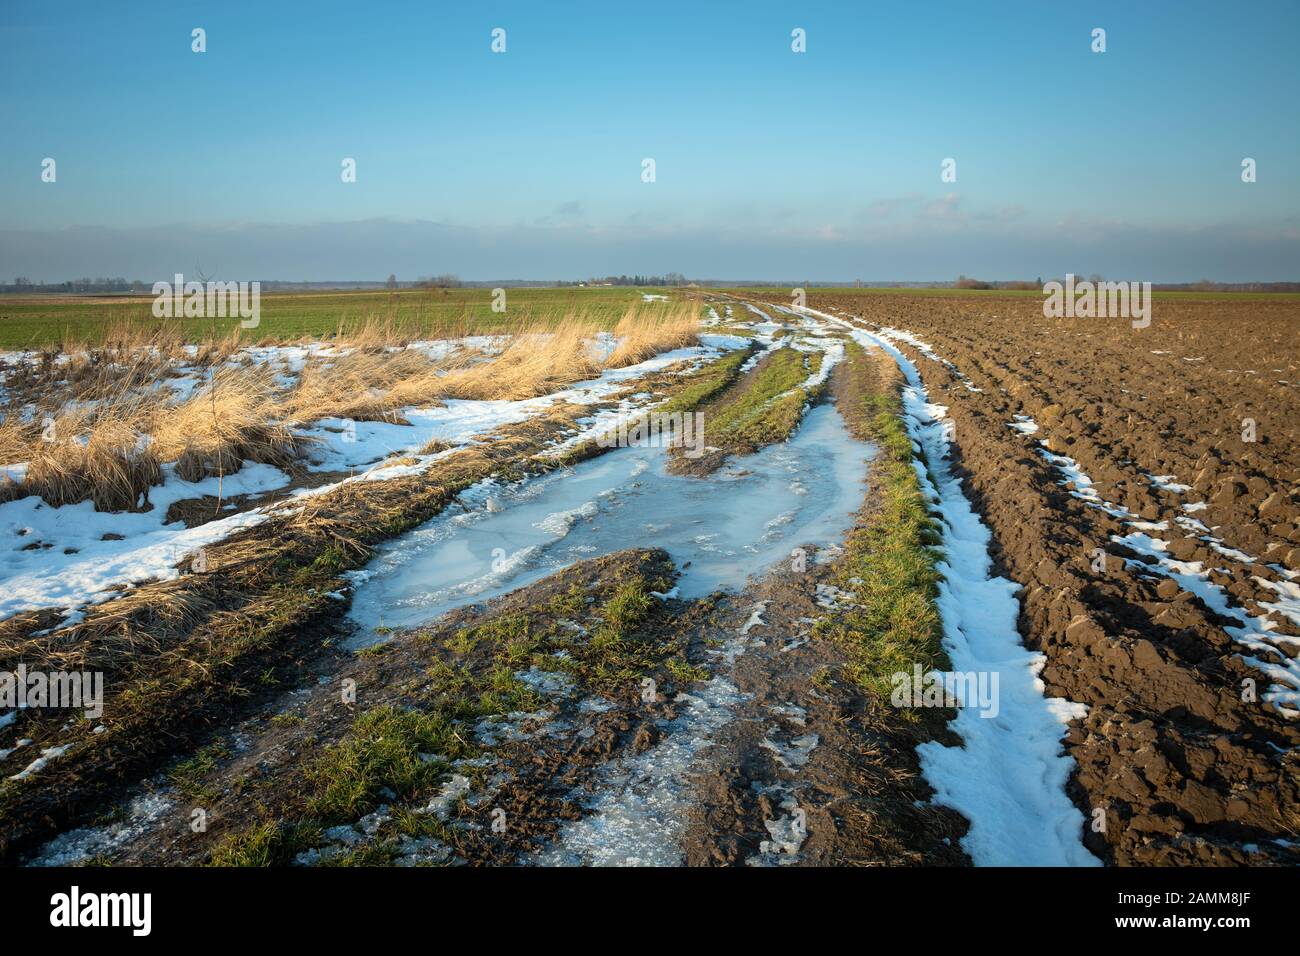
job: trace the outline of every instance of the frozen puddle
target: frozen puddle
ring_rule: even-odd
[[[849,528],[862,499],[871,447],[850,437],[837,411],[829,405],[812,408],[791,440],[730,464],[729,468],[705,479],[668,475],[662,448],[621,448],[569,470],[504,488],[486,482],[462,496],[463,512],[441,517],[388,545],[359,577],[351,615],[367,629],[359,641],[375,641],[374,628],[410,626],[431,620],[453,608],[517,589],[574,562],[634,546],[661,546],[683,568],[674,596],[692,598],[726,587],[741,587],[750,576],[786,559],[796,544],[835,545]],[[693,797],[688,779],[699,755],[731,720],[744,697],[724,675],[750,642],[749,630],[764,626],[761,603],[726,644],[712,652],[717,676],[677,696],[678,715],[662,724],[663,739],[644,753],[605,765],[597,793],[584,799],[588,815],[564,827],[553,844],[527,861],[535,865],[680,865],[680,839]],[[796,743],[810,751],[813,740]]]
[[[486,600],[531,583],[579,561],[633,547],[662,547],[682,569],[676,595],[690,600],[723,588],[741,588],[749,577],[789,557],[795,545],[810,543],[825,547],[840,541],[863,498],[870,446],[851,437],[832,405],[813,407],[791,440],[735,461],[707,479],[668,475],[663,448],[620,448],[569,469],[507,487],[486,481],[462,494],[458,513],[447,513],[382,547],[371,565],[353,576],[357,587],[350,615],[364,630],[355,640],[357,646],[378,640],[377,629],[417,626],[463,605]]]
[[[0,597],[0,618],[40,608],[77,608],[86,603],[96,604],[119,597],[118,584],[131,586],[150,579],[171,580],[181,575],[177,564],[188,555],[261,523],[294,504],[269,505],[220,517],[189,529],[179,522],[165,523],[170,504],[204,495],[255,495],[292,488],[291,476],[275,467],[249,462],[234,474],[193,483],[179,479],[172,464],[163,465],[164,484],[149,489],[150,512],[97,513],[92,502],[50,508],[35,494],[0,504],[0,540],[11,542],[4,550],[6,587]],[[316,441],[310,452],[308,470],[340,471],[364,467],[368,469],[343,480],[292,492],[295,500],[325,494],[346,481],[382,481],[421,473],[453,449],[489,439],[497,428],[527,420],[562,402],[593,407],[608,401],[640,376],[678,367],[683,373],[715,360],[727,349],[746,344],[744,340],[715,336],[711,346],[691,346],[668,351],[633,365],[605,370],[597,377],[539,397],[516,401],[447,400],[435,408],[406,407],[399,412],[411,425],[324,418],[297,433]],[[452,447],[434,454],[415,454],[434,438]],[[634,415],[640,406],[624,399],[621,414]],[[415,463],[395,464],[387,455],[414,456]],[[285,352],[300,371],[305,354]],[[583,440],[585,429],[556,448]],[[9,465],[0,471],[16,474],[25,466]],[[66,627],[79,618],[62,621]]]
[[[676,866],[684,863],[680,842],[694,798],[688,779],[700,753],[710,746],[718,732],[735,718],[736,707],[749,698],[723,675],[730,673],[738,656],[751,646],[750,627],[766,606],[762,601],[753,607],[749,624],[737,630],[722,646],[709,651],[716,676],[674,699],[681,709],[673,720],[659,722],[664,735],[659,743],[638,756],[614,759],[601,768],[600,787],[583,801],[589,815],[564,826],[552,844],[525,861],[539,866]]]
[[[590,814],[563,827],[553,844],[526,862],[544,866],[674,866],[683,863],[679,841],[692,800],[687,779],[697,755],[711,743],[715,734],[734,718],[734,707],[745,698],[732,683],[716,676],[693,694],[682,693],[676,698],[682,709],[674,720],[664,723],[665,739],[634,759],[613,761],[604,768],[599,793],[586,804]]]

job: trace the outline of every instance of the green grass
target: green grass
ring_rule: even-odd
[[[800,420],[804,406],[811,396],[799,386],[818,368],[823,357],[822,352],[806,353],[783,347],[773,353],[734,397],[704,410],[705,443],[709,445],[726,449],[751,450],[787,437]]]
[[[612,641],[621,641],[625,639],[629,631],[644,620],[653,602],[643,579],[637,578],[622,584],[612,598],[604,605],[601,625],[597,633]]]
[[[691,664],[682,658],[670,658],[666,663],[666,667],[675,680],[684,685],[710,679],[711,673],[703,666]]]
[[[641,304],[642,290],[623,287],[591,288],[530,288],[506,289],[506,313],[492,312],[492,290],[475,288],[385,291],[336,291],[313,293],[262,293],[260,326],[241,331],[238,319],[215,319],[218,339],[234,332],[250,343],[327,337],[370,320],[390,323],[405,334],[417,337],[431,337],[467,331],[476,334],[510,331],[535,322],[551,323],[570,315],[581,315],[596,328],[611,328],[631,305]],[[159,320],[152,316],[152,297],[60,296],[30,296],[0,295],[0,348],[36,348],[68,342],[98,344],[124,324],[146,331],[166,327],[190,342],[213,339],[214,319]]]
[[[305,768],[303,783],[307,798],[301,813],[289,818],[267,820],[230,835],[215,848],[210,861],[213,866],[280,866],[289,864],[298,853],[320,843],[322,832],[331,826],[352,822],[375,809],[385,788],[407,801],[432,791],[438,779],[447,771],[447,761],[475,753],[458,732],[452,714],[465,709],[458,706],[436,706],[426,711],[385,704],[361,714],[343,740],[331,746]],[[363,855],[349,854],[331,863],[335,865],[381,865],[387,862],[385,848],[376,846]],[[420,754],[433,755],[438,759],[422,760]]]
[[[395,842],[386,840],[376,844],[370,844],[350,850],[339,855],[322,860],[320,865],[326,867],[381,867],[391,865],[398,855],[398,851]]]
[[[719,394],[735,380],[741,366],[752,354],[752,349],[741,349],[730,353],[692,374],[683,388],[671,400],[656,408],[656,412],[667,415],[679,412],[693,411]]]
[[[189,758],[176,764],[167,774],[169,781],[182,793],[193,800],[201,800],[212,799],[216,794],[201,782],[217,765],[221,760],[231,756],[231,751],[224,743],[218,742],[201,749]]]
[[[926,501],[912,463],[913,451],[902,417],[897,394],[876,392],[865,395],[861,430],[877,445],[878,453],[871,466],[878,504],[866,523],[853,530],[845,544],[846,553],[837,572],[837,586],[852,593],[857,606],[820,619],[815,626],[816,635],[842,643],[851,657],[844,674],[881,701],[889,701],[893,673],[910,672],[917,661],[925,672],[949,666],[942,648],[942,622],[936,603],[941,576],[937,568],[938,527],[929,514]],[[868,362],[865,351],[851,343],[846,354],[847,363]],[[901,712],[904,720],[916,721],[921,716],[910,710]]]
[[[298,852],[309,848],[320,841],[320,828],[313,824],[282,823],[276,820],[266,820],[225,841],[214,850],[210,865],[220,867],[265,867],[289,864]]]
[[[635,639],[635,632],[646,621],[657,604],[650,592],[667,590],[672,584],[668,578],[633,572],[610,581],[613,591],[607,599],[598,605],[587,605],[581,588],[572,589],[529,613],[505,614],[476,627],[460,631],[443,644],[448,651],[464,656],[481,647],[492,648],[501,676],[512,684],[511,672],[535,665],[544,670],[564,670],[592,688],[606,689],[638,681],[675,649],[658,642]],[[589,636],[580,636],[558,622],[567,619],[585,625]]]
[[[449,715],[437,710],[430,712],[383,706],[364,713],[356,722],[345,740],[327,750],[308,772],[307,779],[316,791],[307,806],[308,815],[329,823],[353,820],[375,808],[380,790],[389,789],[405,800],[429,788],[446,769],[447,761],[471,755],[471,749],[461,738]],[[421,761],[420,754],[435,754],[438,759]]]

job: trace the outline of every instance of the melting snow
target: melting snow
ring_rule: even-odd
[[[1113,540],[1155,560],[1155,564],[1140,564],[1141,569],[1162,574],[1173,579],[1185,590],[1197,596],[1215,612],[1238,621],[1241,626],[1226,626],[1225,631],[1249,650],[1277,660],[1242,655],[1242,659],[1275,681],[1262,696],[1288,718],[1300,717],[1300,661],[1290,656],[1278,643],[1296,643],[1296,638],[1275,633],[1277,622],[1230,605],[1226,591],[1209,579],[1210,571],[1200,562],[1176,561],[1167,554],[1169,542],[1151,536],[1148,532],[1167,529],[1167,524],[1141,521],[1125,508],[1101,498],[1092,487],[1092,481],[1074,460],[1039,447],[1040,454],[1060,471],[1067,481],[1075,485],[1074,496],[1137,529],[1128,535],[1112,535]],[[1290,582],[1272,582],[1256,577],[1256,581],[1278,593],[1283,599],[1275,603],[1261,602],[1261,606],[1277,611],[1300,625],[1300,589]],[[1207,532],[1200,537],[1214,550],[1244,563],[1254,563],[1254,557],[1224,546],[1220,540]],[[1180,516],[1176,521],[1181,527],[1194,531],[1208,531],[1200,521]],[[1154,481],[1174,476],[1155,476]],[[1183,510],[1200,510],[1185,505]]]
[[[918,461],[918,474],[942,520],[944,556],[938,604],[944,621],[945,646],[956,672],[999,672],[1001,710],[996,718],[981,718],[975,709],[960,708],[952,727],[962,738],[965,746],[947,747],[933,741],[918,748],[925,778],[935,788],[937,802],[961,812],[972,824],[961,843],[977,865],[1101,865],[1082,843],[1084,818],[1064,792],[1074,761],[1061,751],[1068,721],[1084,714],[1083,705],[1044,696],[1044,685],[1038,675],[1047,658],[1024,647],[1017,629],[1019,584],[991,574],[990,532],[973,510],[947,460],[946,408],[929,403],[917,369],[889,340],[895,338],[921,348],[910,335],[893,330],[877,336],[827,314],[805,310],[850,329],[854,340],[888,350],[905,376],[904,407],[910,434],[923,450],[931,469],[928,475]]]

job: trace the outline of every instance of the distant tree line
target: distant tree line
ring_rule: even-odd
[[[1201,280],[1194,283],[1177,284],[1157,283],[1153,285],[1154,289],[1164,291],[1212,291],[1235,292],[1300,292],[1300,282],[1261,282],[1233,283],[1215,282],[1208,280]]]
[[[1014,280],[1000,280],[988,281],[980,280],[961,275],[952,286],[958,289],[991,290],[997,289],[1004,290],[1034,290],[1042,287],[1041,279],[1036,281]]]
[[[34,282],[24,277],[17,277],[11,285],[0,284],[0,292],[31,294],[47,293],[51,294],[66,293],[113,293],[150,292],[153,284],[139,280],[127,280],[121,277],[111,278],[101,277],[93,278],[87,277],[56,283]]]
[[[1300,292],[1300,282],[1247,282],[1239,283],[1219,282],[1203,279],[1193,283],[1152,283],[1152,289],[1159,291],[1277,292]],[[951,285],[958,289],[983,290],[1037,290],[1043,287],[1044,281],[1041,277],[1033,281],[1017,280],[984,281],[962,275]],[[1105,280],[1103,276],[1097,273],[1087,274],[1086,279],[1094,285]],[[1074,273],[1077,282],[1086,278],[1082,272]],[[1065,279],[1062,275],[1054,280],[1064,284]]]
[[[614,275],[583,280],[557,280],[553,282],[518,280],[463,281],[453,273],[422,277],[414,282],[399,282],[393,273],[384,281],[325,282],[261,280],[264,291],[306,289],[355,288],[417,288],[440,289],[474,287],[552,285],[556,287],[599,286],[627,286],[631,287],[684,286],[691,284],[682,273],[671,272],[662,276],[644,275]],[[25,277],[17,277],[10,283],[0,283],[0,293],[33,294],[142,294],[152,292],[152,283],[120,277],[86,277],[54,283],[35,282]],[[1300,292],[1300,281],[1264,282],[1219,282],[1203,279],[1188,283],[1153,283],[1153,289],[1163,291],[1246,292]],[[955,282],[877,282],[865,284],[885,287],[924,288],[948,287],[967,290],[1039,290],[1045,280],[983,280],[961,275]],[[775,283],[762,280],[697,280],[701,286],[795,286],[796,282]],[[854,282],[803,282],[804,287],[831,287],[864,286],[860,279]],[[1100,274],[1090,273],[1086,278],[1094,283],[1104,280]],[[1077,281],[1084,278],[1083,273],[1075,273]]]
[[[456,274],[442,274],[431,277],[422,277],[416,281],[416,288],[462,288],[462,282]],[[391,288],[396,286],[395,276],[390,276]]]
[[[671,272],[662,276],[640,275],[613,275],[602,277],[592,277],[586,280],[568,281],[560,281],[557,285],[564,286],[593,285],[646,287],[653,286],[684,286],[688,284],[686,277],[680,273]]]

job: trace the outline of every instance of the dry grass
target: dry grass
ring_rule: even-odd
[[[467,368],[479,355],[460,349],[447,358],[436,362],[418,349],[388,347],[378,351],[356,351],[340,356],[314,360],[303,369],[296,387],[282,399],[278,412],[283,421],[305,423],[329,417],[362,421],[381,421],[400,424],[409,424],[402,414],[403,408],[439,406],[448,373]]]
[[[410,344],[414,337],[408,323],[399,322],[392,314],[382,315],[369,314],[359,322],[347,322],[341,319],[337,325],[334,340],[341,345],[362,351],[373,351],[377,352],[395,348],[402,348]]]
[[[224,368],[214,374],[208,385],[174,408],[168,408],[151,424],[152,449],[161,461],[176,461],[178,476],[192,482],[237,471],[246,460],[287,468],[299,456],[306,442],[279,420],[280,396],[271,370],[261,367],[249,368]]]
[[[75,401],[111,401],[120,395],[154,385],[164,380],[173,363],[169,356],[157,351],[123,352],[98,350],[71,354],[63,370],[69,398]]]
[[[182,354],[185,339],[183,330],[179,323],[165,321],[147,327],[134,323],[118,320],[104,329],[100,338],[93,346],[84,340],[69,336],[64,337],[57,350],[68,355],[101,353],[118,356],[129,356],[146,351],[152,351],[175,355]]]
[[[241,340],[239,330],[235,329],[222,338],[205,340],[197,346],[192,362],[196,366],[203,368],[214,368],[228,361],[238,354],[248,343]]]
[[[78,407],[53,419],[53,427],[32,445],[26,474],[21,486],[24,493],[37,494],[50,505],[58,506],[92,500],[97,511],[130,511],[144,508],[149,486],[161,483],[161,470],[158,458],[148,444],[141,439],[141,424],[149,412],[141,401],[104,404],[90,409]]]
[[[0,659],[7,667],[23,661],[29,666],[55,670],[99,670],[119,674],[149,656],[157,654],[190,629],[212,609],[212,603],[205,595],[181,582],[163,582],[142,585],[111,601],[86,608],[84,620],[69,627],[35,632],[24,627],[22,618],[0,623]]]
[[[10,414],[0,421],[0,465],[16,464],[28,460],[32,442],[38,429],[34,423],[24,422],[18,415]]]
[[[699,317],[700,305],[693,302],[665,302],[631,307],[615,327],[614,334],[620,342],[605,364],[617,368],[647,360],[656,354],[696,344],[700,321]]]
[[[481,333],[481,329],[476,331],[472,312],[468,310],[460,317],[445,316],[435,328],[424,322],[421,315],[399,314],[391,308],[383,313],[370,312],[358,319],[339,318],[334,331],[333,341],[342,347],[362,351],[380,352],[405,348],[414,342],[431,338],[454,339]]]
[[[495,399],[518,400],[544,395],[574,382],[599,374],[601,366],[592,353],[590,324],[569,317],[549,328],[530,327],[512,339],[497,358],[491,361],[472,364],[450,371],[439,379],[438,386],[445,397],[461,399]]]
[[[422,353],[412,350],[375,353],[359,351],[325,360],[317,358],[304,367],[295,389],[284,398],[281,408],[282,415],[289,421],[305,422],[327,417],[348,418],[360,421],[384,421],[406,423],[398,411],[404,406],[436,403],[437,366]]]
[[[224,368],[189,398],[174,405],[155,394],[126,391],[93,405],[76,404],[51,417],[52,425],[46,429],[40,422],[24,423],[13,414],[0,423],[0,452],[9,462],[28,461],[25,479],[0,490],[0,497],[34,493],[54,507],[92,499],[98,511],[124,511],[145,509],[149,487],[161,483],[163,462],[176,462],[178,475],[189,482],[236,472],[248,460],[286,467],[298,457],[305,442],[278,420],[278,394],[270,369]]]
[[[635,304],[616,325],[617,347],[601,362],[591,343],[595,328],[590,316],[573,312],[560,320],[530,323],[506,339],[496,355],[462,347],[438,362],[409,344],[407,333],[390,317],[374,317],[339,330],[342,351],[310,359],[293,386],[285,388],[273,369],[247,361],[233,364],[241,346],[237,332],[186,350],[178,330],[165,326],[145,330],[129,324],[111,332],[93,349],[72,341],[17,366],[5,381],[12,397],[10,412],[0,419],[0,464],[29,463],[23,480],[0,479],[0,501],[35,493],[53,506],[92,500],[99,511],[135,510],[147,506],[147,488],[162,481],[161,464],[175,461],[179,477],[191,482],[234,473],[248,460],[287,468],[300,456],[306,443],[292,428],[328,417],[405,424],[402,408],[438,404],[442,398],[520,400],[544,395],[599,374],[605,367],[622,367],[697,341],[698,302]],[[210,370],[208,383],[178,402],[163,384],[181,368]],[[47,415],[54,420],[53,433],[41,426]],[[30,403],[37,415],[17,413]]]
[[[21,417],[13,411],[30,405],[36,419],[65,414],[69,403],[97,403],[120,406],[148,399],[155,404],[170,401],[169,380],[182,374],[181,369],[200,370],[224,363],[241,348],[236,334],[192,348],[186,346],[179,330],[168,326],[145,330],[136,325],[122,324],[107,331],[102,344],[92,347],[74,340],[33,353],[28,360],[14,363],[4,368],[4,385],[11,408],[4,421],[18,423]],[[14,435],[27,435],[23,444],[28,447],[39,429],[30,427],[30,420],[26,426],[10,425],[8,435],[0,435],[0,457],[15,454]],[[8,461],[27,460],[26,450]]]

